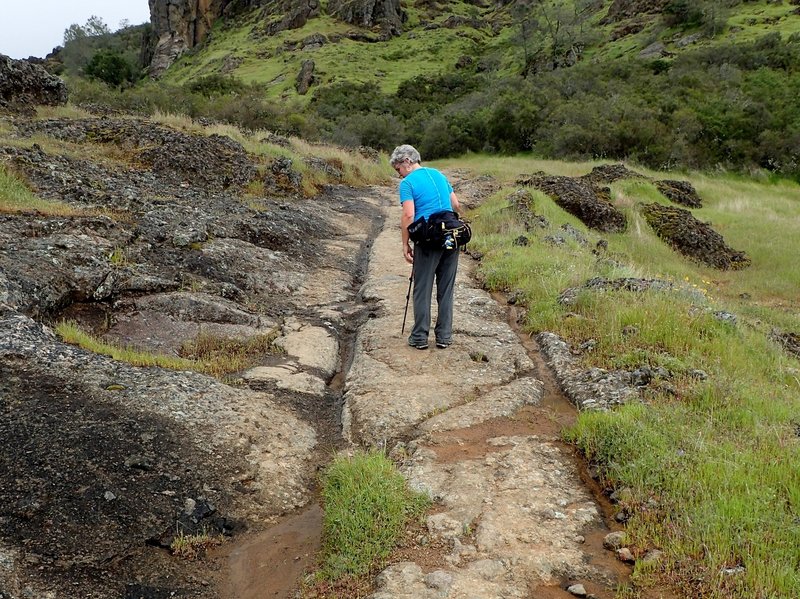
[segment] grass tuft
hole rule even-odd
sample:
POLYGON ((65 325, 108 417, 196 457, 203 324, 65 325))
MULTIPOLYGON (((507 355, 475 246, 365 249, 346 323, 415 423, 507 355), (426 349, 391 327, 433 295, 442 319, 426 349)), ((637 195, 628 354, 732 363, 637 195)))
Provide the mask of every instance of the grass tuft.
POLYGON ((211 535, 206 531, 187 535, 181 530, 175 537, 170 545, 170 550, 176 557, 188 560, 195 560, 202 556, 209 550, 220 545, 222 541, 220 537, 211 535))
POLYGON ((255 336, 241 340, 203 334, 183 345, 180 356, 156 354, 129 347, 124 347, 103 341, 81 329, 74 321, 62 321, 56 325, 55 330, 64 342, 76 345, 86 350, 137 366, 146 367, 159 367, 174 370, 190 370, 218 377, 237 372, 257 364, 266 354, 276 354, 284 351, 274 343, 279 333, 275 330, 268 334, 255 336))
POLYGON ((48 216, 76 216, 87 215, 86 211, 74 208, 67 203, 42 199, 35 195, 20 176, 4 165, 0 165, 0 213, 37 213, 48 216))
POLYGON ((403 477, 385 455, 377 450, 365 453, 358 453, 351 457, 337 457, 324 474, 323 504, 325 511, 323 526, 323 553, 320 577, 326 580, 363 576, 379 569, 401 536, 407 523, 424 512, 430 503, 427 497, 410 491, 403 477))
POLYGON ((274 343, 280 332, 276 329, 268 334, 254 336, 244 339, 235 339, 206 334, 202 334, 192 341, 185 343, 179 352, 182 357, 204 365, 204 372, 215 375, 222 375, 240 371, 255 365, 265 355, 283 354, 285 350, 274 343))

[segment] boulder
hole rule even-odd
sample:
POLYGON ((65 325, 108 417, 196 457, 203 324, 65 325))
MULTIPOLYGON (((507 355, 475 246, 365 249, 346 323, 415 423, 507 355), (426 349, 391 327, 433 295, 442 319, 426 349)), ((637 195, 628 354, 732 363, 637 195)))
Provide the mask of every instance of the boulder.
POLYGON ((64 105, 67 100, 67 91, 65 83, 60 79, 50 74, 42 67, 25 60, 15 60, 0 53, 0 110, 7 110, 13 112, 31 112, 35 105, 64 105))
POLYGON ((301 95, 305 95, 314 81, 314 74, 315 64, 313 60, 308 59, 303 61, 300 72, 297 74, 296 85, 297 92, 301 95))
POLYGON ((606 187, 595 186, 591 182, 569 177, 534 174, 529 176, 525 176, 517 180, 517 184, 536 188, 553 198, 558 205, 578 218, 588 227, 605 232, 623 232, 628 224, 625 215, 610 202, 610 190, 606 187))
POLYGON ((750 265, 751 259, 743 252, 734 250, 727 245, 721 235, 712 229, 710 225, 697 220, 688 210, 654 203, 641 206, 642 214, 658 236, 674 249, 686 256, 712 267, 723 270, 744 268, 750 265))

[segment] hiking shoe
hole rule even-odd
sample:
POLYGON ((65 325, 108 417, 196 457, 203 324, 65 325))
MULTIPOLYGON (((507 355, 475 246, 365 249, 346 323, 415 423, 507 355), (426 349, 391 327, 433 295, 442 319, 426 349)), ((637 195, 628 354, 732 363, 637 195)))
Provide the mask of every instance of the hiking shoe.
POLYGON ((445 349, 449 347, 452 343, 452 341, 446 341, 448 342, 441 341, 437 341, 435 346, 439 349, 445 349))
POLYGON ((409 346, 419 350, 425 350, 429 347, 427 342, 409 342, 409 346))

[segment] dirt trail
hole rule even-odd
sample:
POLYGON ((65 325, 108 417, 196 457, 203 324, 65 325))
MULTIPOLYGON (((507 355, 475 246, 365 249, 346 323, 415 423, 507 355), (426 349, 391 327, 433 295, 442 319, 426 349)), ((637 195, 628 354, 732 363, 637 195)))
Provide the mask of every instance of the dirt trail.
POLYGON ((375 315, 360 328, 345 385, 343 422, 345 437, 355 444, 387 447, 413 486, 434 498, 437 510, 427 518, 427 533, 418 537, 419 547, 401 552, 418 560, 393 563, 377 577, 373 599, 445 597, 567 597, 569 585, 579 584, 596 597, 613 597, 617 582, 629 572, 601 547, 610 522, 581 476, 582 465, 571 449, 559 441, 560 428, 574 420, 576 412, 558 390, 533 341, 514 329, 516 315, 479 287, 474 278, 476 261, 462 253, 455 293, 454 345, 445 350, 409 348, 400 332, 410 267, 402 260, 399 231, 399 213, 390 190, 385 225, 374 244, 361 299, 376 305, 375 315))
MULTIPOLYGON (((401 329, 410 268, 402 259, 397 210, 393 190, 377 188, 365 193, 383 209, 384 224, 373 243, 357 304, 344 312, 357 315, 346 329, 355 331, 354 338, 340 339, 340 371, 329 381, 328 394, 340 395, 342 435, 352 446, 386 447, 414 488, 429 494, 436 502, 423 530, 397 553, 377 579, 373 599, 453 597, 512 598, 573 596, 565 589, 577 583, 597 599, 613 597, 617 583, 629 576, 629 569, 601 546, 604 535, 617 526, 572 448, 560 442, 560 431, 575 420, 577 411, 561 392, 536 343, 516 326, 522 310, 507 304, 503 295, 483 292, 475 278, 476 261, 462 253, 457 281, 453 347, 421 351, 408 347, 401 329)), ((321 532, 321 510, 313 505, 263 532, 242 540, 220 553, 228 575, 220 590, 222 597, 293 597, 303 573, 311 567, 321 532)))

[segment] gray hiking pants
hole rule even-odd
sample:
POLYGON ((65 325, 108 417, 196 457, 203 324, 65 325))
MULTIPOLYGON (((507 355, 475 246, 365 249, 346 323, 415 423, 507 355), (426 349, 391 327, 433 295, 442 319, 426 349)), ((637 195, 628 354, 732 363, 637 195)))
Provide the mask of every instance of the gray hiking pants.
POLYGON ((408 341, 413 345, 428 343, 430 329, 432 293, 434 278, 436 282, 438 312, 434 331, 436 342, 450 344, 452 339, 453 294, 458 262, 458 250, 429 249, 415 244, 414 251, 413 282, 413 301, 414 325, 408 341))

